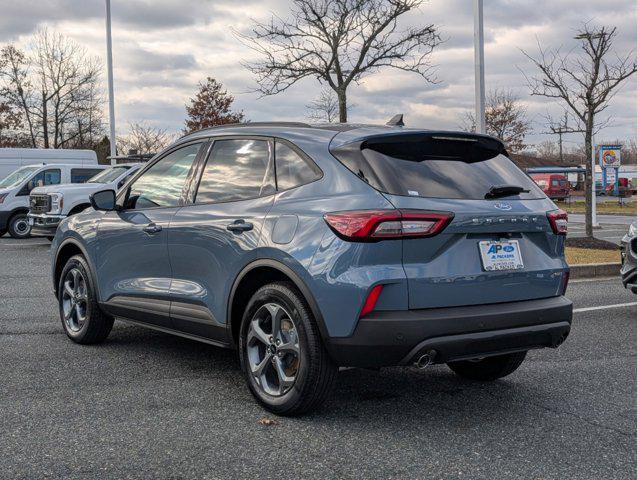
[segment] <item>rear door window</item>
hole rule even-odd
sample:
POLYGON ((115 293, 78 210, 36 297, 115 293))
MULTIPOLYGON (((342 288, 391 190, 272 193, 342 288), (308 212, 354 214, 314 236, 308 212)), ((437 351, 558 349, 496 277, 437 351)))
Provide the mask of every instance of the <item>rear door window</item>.
POLYGON ((468 138, 437 138, 430 136, 403 135, 386 139, 380 137, 364 142, 356 149, 348 148, 338 149, 333 152, 348 168, 376 189, 394 195, 434 198, 459 199, 485 199, 485 195, 494 186, 512 185, 521 187, 528 191, 507 198, 529 199, 544 198, 544 194, 530 177, 523 172, 505 155, 499 143, 494 140, 472 140, 468 138))
POLYGON ((274 171, 270 149, 271 143, 265 140, 239 139, 235 140, 219 140, 215 141, 201 177, 195 200, 196 203, 211 203, 237 201, 260 197, 272 194, 275 190, 274 179, 274 171))
POLYGON ((84 183, 91 178, 99 173, 103 171, 103 169, 85 168, 71 168, 71 183, 84 183))

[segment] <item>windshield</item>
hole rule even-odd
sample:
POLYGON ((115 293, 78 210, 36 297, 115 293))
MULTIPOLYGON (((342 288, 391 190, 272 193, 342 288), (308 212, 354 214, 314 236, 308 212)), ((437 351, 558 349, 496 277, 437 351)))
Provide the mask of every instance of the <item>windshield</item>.
POLYGON ((31 166, 29 167, 23 167, 15 171, 0 181, 0 188, 10 188, 18 185, 28 178, 36 171, 42 167, 38 166, 31 166))
POLYGON ((377 137, 362 143, 357 152, 337 151, 333 152, 347 167, 376 189, 394 195, 452 199, 476 199, 494 198, 531 199, 544 198, 544 194, 531 179, 514 164, 502 151, 489 144, 489 139, 481 139, 406 135, 389 138, 377 137))
POLYGON ((87 183, 109 183, 114 181, 122 175, 126 171, 130 169, 126 167, 112 167, 114 168, 107 169, 101 172, 89 179, 87 183))

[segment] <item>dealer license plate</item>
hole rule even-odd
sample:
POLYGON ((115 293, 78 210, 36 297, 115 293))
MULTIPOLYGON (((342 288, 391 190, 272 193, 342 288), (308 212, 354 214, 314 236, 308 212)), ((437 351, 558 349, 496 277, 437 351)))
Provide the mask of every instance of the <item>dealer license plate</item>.
POLYGON ((524 267, 520 250, 519 244, 517 240, 510 240, 506 241, 479 241, 479 248, 484 271, 493 271, 514 270, 523 269, 524 267))

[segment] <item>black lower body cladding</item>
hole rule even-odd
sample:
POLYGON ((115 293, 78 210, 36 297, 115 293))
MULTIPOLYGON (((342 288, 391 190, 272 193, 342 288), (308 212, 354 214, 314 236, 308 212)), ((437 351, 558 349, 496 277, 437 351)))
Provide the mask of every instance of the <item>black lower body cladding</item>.
POLYGON ((416 362, 425 352, 433 356, 433 363, 444 363, 455 360, 476 358, 529 349, 559 346, 569 334, 572 317, 572 303, 563 296, 549 298, 497 304, 404 311, 382 311, 374 312, 360 320, 353 334, 348 337, 333 337, 328 340, 328 349, 336 363, 341 366, 362 367, 370 368, 410 364, 416 362))

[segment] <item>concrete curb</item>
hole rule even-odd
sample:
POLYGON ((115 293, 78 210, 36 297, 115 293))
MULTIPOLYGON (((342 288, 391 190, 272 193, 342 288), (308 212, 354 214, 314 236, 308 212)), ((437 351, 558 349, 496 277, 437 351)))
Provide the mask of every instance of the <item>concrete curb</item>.
POLYGON ((619 276, 621 265, 620 263, 596 263, 592 264, 570 265, 570 278, 574 279, 619 276))

